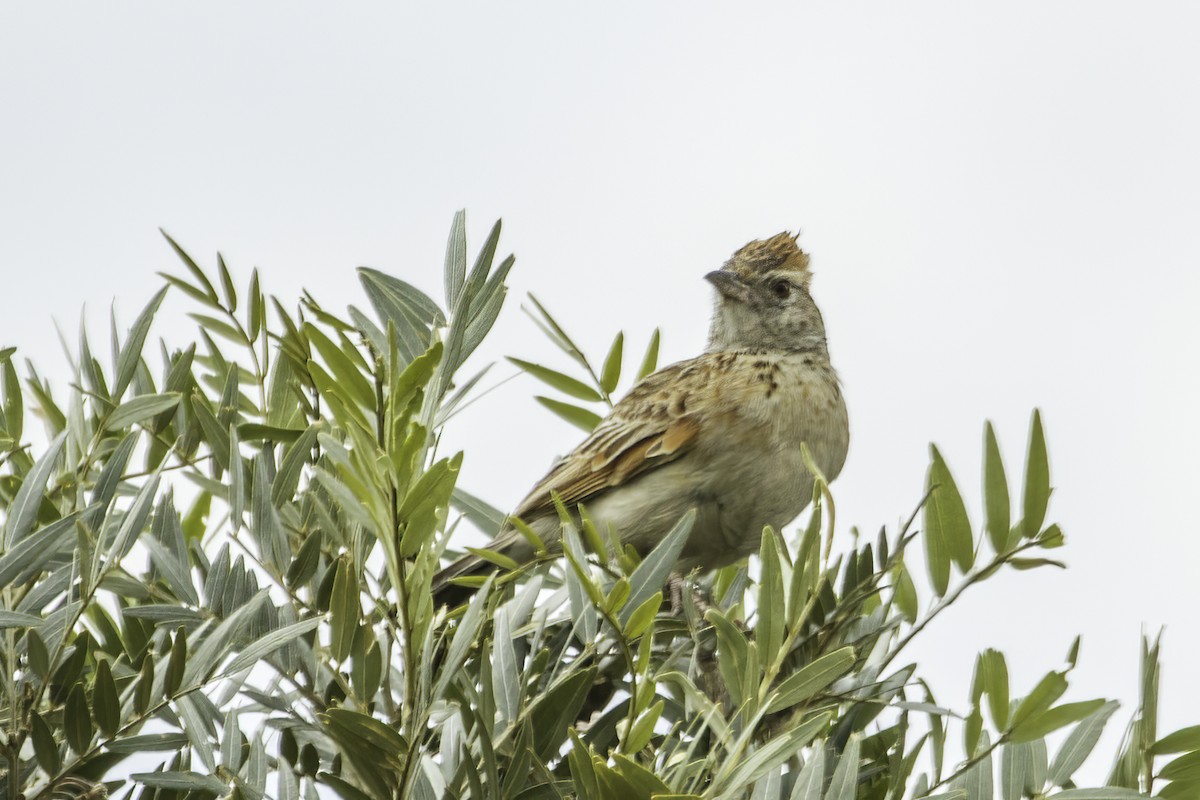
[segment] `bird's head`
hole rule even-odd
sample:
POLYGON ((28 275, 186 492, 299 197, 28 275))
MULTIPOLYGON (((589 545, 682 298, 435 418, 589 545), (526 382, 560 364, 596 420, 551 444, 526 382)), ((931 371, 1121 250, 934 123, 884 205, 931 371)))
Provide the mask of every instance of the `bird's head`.
POLYGON ((796 237, 784 232, 765 240, 755 240, 740 248, 721 269, 709 273, 706 277, 716 288, 717 293, 708 347, 709 352, 754 349, 826 352, 825 329, 821 314, 809 292, 811 277, 808 256, 796 245, 796 237))

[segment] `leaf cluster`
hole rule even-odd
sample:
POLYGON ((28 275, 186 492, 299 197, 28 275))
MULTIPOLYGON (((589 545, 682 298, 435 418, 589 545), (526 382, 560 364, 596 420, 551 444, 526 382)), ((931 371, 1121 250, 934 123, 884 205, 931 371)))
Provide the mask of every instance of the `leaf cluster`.
MULTIPOLYGON (((984 432, 983 524, 974 525, 949 466, 934 447, 923 502, 904 527, 839 548, 833 496, 822 477, 796 536, 765 529, 757 558, 683 583, 670 574, 693 522, 685 516, 650 553, 638 553, 581 515, 564 514, 564 556, 521 565, 501 560, 461 608, 435 606, 430 583, 460 525, 495 532, 505 515, 456 484, 463 454, 439 452, 439 432, 476 394, 488 368, 463 376, 465 363, 498 319, 513 258, 498 260, 499 222, 471 260, 461 211, 450 226, 441 304, 401 279, 365 267, 358 274, 370 308, 333 314, 307 293, 292 305, 264 292, 256 269, 242 289, 221 256, 208 272, 168 236, 181 265, 123 334, 114 317, 105 356, 82 329, 67 391, 58 393, 28 363, 19 374, 13 348, 0 349, 0 726, 0 777, 8 797, 343 798, 734 798, 814 800, 1187 797, 1200 786, 1200 733, 1193 727, 1158 738, 1158 643, 1144 647, 1142 697, 1105 788, 1079 788, 1073 781, 1117 707, 1112 701, 1065 699, 1078 648, 1033 686, 1012 691, 1005 655, 990 649, 978 655, 971 693, 958 712, 940 703, 905 651, 966 589, 1009 570, 1062 566, 1043 552, 1064 544, 1059 526, 1046 523, 1051 481, 1040 415, 1034 415, 1015 516, 1007 471, 990 425, 984 432), (181 349, 152 345, 150 330, 170 288, 192 305, 198 340, 181 349), (41 419, 45 438, 26 429, 29 417, 41 419)), ((596 367, 546 309, 531 297, 531 317, 568 357, 578 375, 518 359, 511 361, 565 397, 539 397, 546 408, 587 430, 596 424, 626 374, 638 379, 657 367, 657 331, 635 371, 626 369, 621 333, 596 367)))

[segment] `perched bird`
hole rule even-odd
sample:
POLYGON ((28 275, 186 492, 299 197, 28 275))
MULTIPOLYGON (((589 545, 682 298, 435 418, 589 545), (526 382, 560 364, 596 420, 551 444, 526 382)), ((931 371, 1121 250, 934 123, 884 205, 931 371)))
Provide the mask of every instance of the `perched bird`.
MULTIPOLYGON (((692 508, 698 513, 675 570, 679 573, 723 567, 757 550, 765 524, 778 528, 795 518, 811 500, 814 479, 804 467, 800 443, 806 443, 815 464, 830 481, 842 470, 849 442, 848 417, 837 375, 831 366, 822 316, 809 291, 809 259, 787 232, 742 246, 721 268, 705 276, 717 291, 707 350, 700 356, 664 367, 641 380, 576 448, 558 462, 513 511, 553 549, 561 547, 561 525, 551 493, 572 510, 581 502, 601 531, 612 525, 622 541, 645 554, 692 508)), ((476 556, 465 556, 435 575, 432 589, 440 602, 462 597, 450 580, 495 568, 476 556)), ((534 557, 532 545, 508 524, 487 547, 522 562, 534 557)))

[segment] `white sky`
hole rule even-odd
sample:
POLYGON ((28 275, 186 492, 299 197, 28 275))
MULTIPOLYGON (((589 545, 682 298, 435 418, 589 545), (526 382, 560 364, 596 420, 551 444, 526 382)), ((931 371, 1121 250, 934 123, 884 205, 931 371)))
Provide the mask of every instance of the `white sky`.
MULTIPOLYGON (((158 285, 155 270, 179 268, 155 229, 162 225, 207 266, 219 248, 243 281, 257 264, 267 289, 289 299, 306 286, 331 309, 364 302, 352 268, 366 264, 397 274, 440 297, 442 249, 453 210, 466 206, 473 249, 497 216, 505 217, 502 251, 517 253, 509 304, 477 362, 512 354, 566 367, 517 306, 531 288, 598 359, 620 327, 638 356, 651 328, 664 328, 663 363, 694 355, 703 345, 711 293, 701 276, 746 240, 801 226, 852 414, 852 453, 836 489, 840 520, 872 531, 907 515, 920 496, 929 440, 942 447, 978 519, 981 424, 994 419, 1011 469, 1020 467, 1031 408, 1044 409, 1056 491, 1050 515, 1065 526, 1069 572, 1006 573, 974 592, 928 631, 917 653, 942 702, 964 709, 974 653, 990 645, 1008 652, 1014 692, 1026 692, 1044 670, 1058 666, 1076 631, 1085 636, 1071 697, 1114 696, 1125 702, 1102 747, 1104 766, 1135 698, 1139 631, 1166 625, 1163 728, 1200 722, 1200 702, 1184 681, 1200 654, 1196 487, 1200 482, 1200 346, 1197 218, 1200 213, 1200 50, 1194 44, 1200 13, 1191 3, 686 3, 374 5, 282 3, 7 4, 0 14, 0 262, 7 299, 0 337, 56 376, 65 375, 52 317, 74 336, 82 305, 102 342, 113 298, 124 327, 158 285)), ((538 410, 527 379, 511 382, 460 417, 447 439, 468 449, 462 484, 503 508, 516 502, 554 457, 577 442, 577 431, 538 410)), ((182 316, 162 320, 158 331, 180 344, 192 329, 182 316)))

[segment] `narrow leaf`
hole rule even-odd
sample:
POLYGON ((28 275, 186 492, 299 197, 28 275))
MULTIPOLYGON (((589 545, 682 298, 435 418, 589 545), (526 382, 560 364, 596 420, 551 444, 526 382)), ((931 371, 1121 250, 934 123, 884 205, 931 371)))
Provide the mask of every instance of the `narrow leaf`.
POLYGON ((855 664, 855 650, 851 647, 844 647, 817 659, 787 678, 777 687, 772 698, 767 705, 767 713, 773 713, 793 706, 811 697, 828 686, 848 671, 855 664))
POLYGON ((1079 723, 1066 738, 1049 768, 1049 780, 1056 785, 1064 785, 1082 765, 1097 744, 1107 722, 1120 705, 1115 701, 1110 701, 1079 723))
POLYGON ((66 439, 68 431, 64 430, 49 443, 42 455, 23 479, 14 500, 8 508, 5 523, 3 551, 7 551, 14 544, 21 541, 33 528, 46 486, 53 471, 66 439))
POLYGON ((111 396, 113 402, 118 401, 134 377, 141 359, 141 353, 153 319, 167 291, 166 286, 158 291, 136 319, 118 356, 114 381, 111 396))
POLYGON ((178 406, 181 396, 177 393, 166 393, 154 395, 145 395, 134 398, 122 404, 112 411, 105 423, 105 429, 110 431, 121 430, 134 424, 141 423, 161 413, 173 410, 178 406))
POLYGON ((536 401, 564 420, 589 433, 599 424, 601 418, 598 414, 577 406, 542 396, 535 396, 536 401))
POLYGON ((603 365, 600 379, 601 387, 606 394, 611 394, 616 388, 619 382, 622 368, 623 344, 623 332, 618 332, 610 348, 603 365))
POLYGON ((1031 538, 1040 533, 1051 492, 1048 459, 1040 412, 1035 409, 1032 421, 1027 456, 1023 502, 1022 534, 1026 538, 1031 538))
POLYGON ((998 553, 1003 552, 1007 549, 1011 523, 1010 518, 1011 504, 1006 474, 993 427, 990 421, 985 425, 985 449, 983 483, 985 503, 985 527, 993 548, 998 553))
POLYGON ((637 376, 638 381, 655 371, 659 354, 660 338, 660 331, 657 327, 652 334, 651 338, 639 369, 637 376))
POLYGON ((513 357, 507 357, 507 360, 541 381, 571 397, 587 401, 597 402, 603 399, 599 392, 581 381, 549 368, 513 357))
POLYGON ((696 518, 695 509, 688 511, 650 552, 646 555, 630 577, 630 596, 620 616, 621 623, 627 624, 635 610, 654 594, 661 591, 682 550, 690 535, 696 518))
MULTIPOLYGON (((965 574, 974 563, 974 541, 970 522, 961 495, 949 470, 936 446, 931 446, 931 460, 926 487, 931 493, 924 507, 925 537, 937 539, 945 553, 965 574)), ((938 594, 944 594, 945 588, 939 585, 938 594)))

